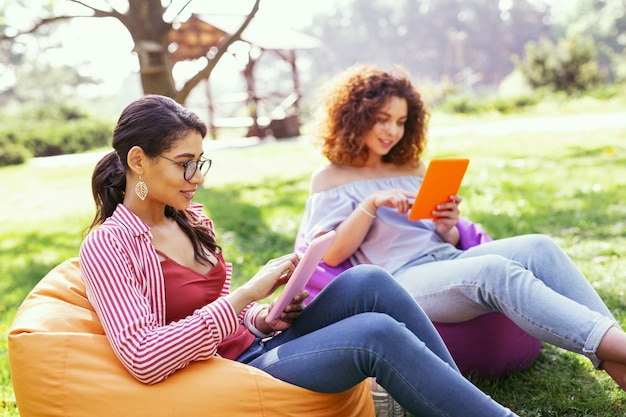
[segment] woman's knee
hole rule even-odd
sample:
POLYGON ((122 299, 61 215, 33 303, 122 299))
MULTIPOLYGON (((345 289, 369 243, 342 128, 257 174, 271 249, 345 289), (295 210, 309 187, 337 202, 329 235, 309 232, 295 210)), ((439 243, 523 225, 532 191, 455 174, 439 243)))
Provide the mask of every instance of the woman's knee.
MULTIPOLYGON (((478 269, 478 273, 476 274, 476 278, 482 277, 485 279, 497 279, 507 274, 507 270, 511 267, 512 261, 503 256, 494 254, 486 254, 471 260, 475 262, 475 265, 478 269)), ((471 273, 466 276, 471 279, 471 273)))
POLYGON ((340 274, 337 278, 340 278, 342 285, 351 285, 357 287, 366 287, 370 285, 379 285, 387 281, 394 280, 392 276, 384 269, 378 266, 369 264, 360 264, 348 269, 340 274))
POLYGON ((364 340, 379 341, 387 341, 394 340, 399 336, 406 332, 406 327, 404 323, 399 322, 387 314, 375 312, 367 312, 355 316, 360 323, 359 330, 360 338, 361 336, 364 340))
POLYGON ((555 250, 560 250, 560 248, 553 239, 549 236, 542 234, 528 234, 515 237, 520 244, 520 250, 528 250, 528 252, 543 253, 549 253, 555 250))

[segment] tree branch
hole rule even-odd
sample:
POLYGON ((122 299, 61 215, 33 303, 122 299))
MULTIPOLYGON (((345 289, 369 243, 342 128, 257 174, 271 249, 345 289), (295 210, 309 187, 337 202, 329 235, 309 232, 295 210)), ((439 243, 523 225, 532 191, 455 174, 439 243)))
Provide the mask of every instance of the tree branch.
POLYGON ((95 13, 91 16, 75 16, 78 17, 113 17, 123 22, 125 15, 120 13, 112 7, 110 11, 102 10, 89 5, 84 2, 80 0, 68 0, 71 2, 78 4, 91 10, 95 13))
POLYGON ((107 0, 105 1, 108 6, 109 6, 111 10, 117 13, 119 13, 119 11, 112 5, 110 0, 107 0))
POLYGON ((45 18, 43 18, 37 22, 34 26, 29 29, 24 31, 20 31, 13 35, 8 35, 4 33, 0 33, 0 40, 13 40, 22 35, 32 34, 42 27, 56 22, 80 17, 84 17, 88 18, 93 17, 113 17, 119 19, 123 24, 125 16, 114 10, 108 11, 100 10, 86 4, 79 0, 68 0, 70 1, 88 8, 95 13, 92 15, 62 15, 45 18))
POLYGON ((183 6, 176 14, 172 20, 172 21, 181 14, 184 10, 192 1, 193 0, 188 0, 183 6))
POLYGON ((37 31, 39 28, 55 22, 74 18, 76 16, 67 16, 56 16, 48 18, 43 18, 39 21, 31 28, 27 30, 18 32, 13 35, 8 35, 4 33, 0 34, 0 40, 13 40, 18 37, 22 35, 31 34, 37 31))
POLYGON ((253 19, 259 8, 260 0, 255 0, 255 3, 251 11, 239 29, 233 34, 218 45, 218 53, 211 59, 210 59, 206 66, 184 84, 180 91, 176 95, 175 100, 183 105, 192 89, 198 85, 200 81, 208 78, 220 59, 226 52, 229 46, 236 41, 241 39, 241 35, 253 19))

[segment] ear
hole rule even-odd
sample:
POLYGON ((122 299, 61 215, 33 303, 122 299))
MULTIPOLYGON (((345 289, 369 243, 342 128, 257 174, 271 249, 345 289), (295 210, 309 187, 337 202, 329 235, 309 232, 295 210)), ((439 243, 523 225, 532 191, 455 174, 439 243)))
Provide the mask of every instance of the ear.
POLYGON ((127 155, 127 161, 129 168, 136 174, 141 176, 144 172, 144 165, 147 161, 147 158, 142 148, 138 146, 133 146, 129 151, 127 155))

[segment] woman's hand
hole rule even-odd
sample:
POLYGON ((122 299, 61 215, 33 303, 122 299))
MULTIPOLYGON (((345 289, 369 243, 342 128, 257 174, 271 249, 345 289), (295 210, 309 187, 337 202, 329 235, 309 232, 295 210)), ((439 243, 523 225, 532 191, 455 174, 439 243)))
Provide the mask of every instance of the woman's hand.
POLYGON ((291 276, 300 259, 299 255, 295 253, 291 253, 268 261, 250 280, 226 296, 226 297, 238 313, 242 311, 245 306, 252 302, 265 298, 275 292, 275 290, 286 283, 291 276))
POLYGON ((403 215, 407 214, 411 206, 409 199, 410 198, 414 197, 414 193, 405 190, 395 189, 389 189, 387 190, 383 190, 373 193, 362 203, 367 210, 371 210, 370 213, 375 213, 378 208, 384 206, 396 209, 399 215, 403 215))
POLYGON ((294 252, 268 261, 244 286, 252 290, 253 302, 265 298, 275 292, 276 289, 283 285, 288 281, 300 260, 300 256, 294 252))
POLYGON ((265 319, 271 306, 266 309, 264 309, 257 315, 257 323, 254 324, 259 330, 265 333, 269 333, 271 331, 282 331, 288 329, 299 316, 305 308, 304 300, 309 297, 308 291, 304 290, 295 295, 291 303, 287 305, 279 317, 275 320, 269 323, 267 323, 265 319))
POLYGON ((455 227, 460 215, 458 207, 462 200, 460 196, 456 195, 452 195, 449 202, 443 203, 438 205, 436 210, 433 213, 435 217, 433 220, 435 225, 436 232, 446 241, 456 245, 458 242, 458 232, 455 227), (452 231, 456 231, 453 234, 452 231))

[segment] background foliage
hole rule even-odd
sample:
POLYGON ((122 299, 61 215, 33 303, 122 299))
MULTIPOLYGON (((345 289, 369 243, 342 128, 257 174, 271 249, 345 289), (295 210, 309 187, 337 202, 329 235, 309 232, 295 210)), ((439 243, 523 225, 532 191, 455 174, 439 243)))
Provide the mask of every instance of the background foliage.
MULTIPOLYGON (((369 62, 388 67, 394 64, 403 65, 418 79, 441 89, 454 88, 455 92, 492 93, 517 69, 513 57, 523 57, 527 43, 548 40, 555 50, 567 51, 560 39, 575 40, 578 45, 593 45, 584 58, 596 65, 603 79, 613 82, 622 80, 626 74, 626 12, 626 0, 399 0, 392 3, 380 0, 337 0, 335 9, 313 17, 311 23, 299 29, 319 39, 322 45, 316 49, 298 51, 301 72, 300 87, 305 96, 312 95, 320 81, 357 62, 369 62)), ((98 81, 75 68, 51 63, 51 56, 62 48, 64 37, 68 36, 66 15, 60 10, 77 10, 73 15, 96 13, 94 19, 122 17, 124 24, 117 29, 129 31, 135 42, 146 39, 134 10, 141 2, 134 0, 116 2, 115 7, 94 1, 78 2, 74 0, 32 1, 15 0, 0 5, 0 42, 0 73, 5 75, 0 80, 0 103, 21 102, 31 99, 62 97, 98 81), (8 8, 21 6, 31 22, 19 26, 5 17, 8 8), (27 34, 14 35, 34 27, 39 29, 27 34), (50 22, 39 27, 35 26, 41 21, 50 22), (92 8, 77 7, 80 2, 92 8)), ((257 65, 258 88, 261 92, 277 86, 267 84, 277 66, 268 53, 269 66, 257 65)), ((158 17, 159 21, 151 22, 154 27, 170 27, 160 2, 151 2, 150 18, 158 17)), ((196 2, 170 2, 167 9, 192 9, 196 2)), ((250 13, 254 1, 240 1, 242 14, 250 13)), ((272 0, 263 0, 260 4, 261 9, 272 0)), ((167 12, 169 20, 177 13, 167 12)), ((201 64, 208 58, 201 58, 195 65, 201 64)), ((179 85, 185 81, 178 76, 179 85)))
POLYGON ((78 107, 60 103, 48 106, 34 105, 27 106, 17 114, 5 115, 0 114, 0 166, 24 163, 30 157, 37 157, 78 153, 109 145, 111 140, 113 121, 90 115, 78 107))

